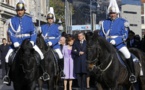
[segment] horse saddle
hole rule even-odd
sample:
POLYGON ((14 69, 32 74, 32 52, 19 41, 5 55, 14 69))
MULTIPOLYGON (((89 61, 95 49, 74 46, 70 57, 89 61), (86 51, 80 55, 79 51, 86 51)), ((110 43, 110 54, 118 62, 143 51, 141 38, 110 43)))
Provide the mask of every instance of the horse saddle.
MULTIPOLYGON (((121 64, 125 67, 126 67, 125 61, 125 57, 123 55, 120 51, 116 51, 118 52, 116 53, 119 60, 121 64)), ((131 56, 134 63, 139 63, 140 62, 138 58, 132 53, 131 52, 131 56)))
POLYGON ((16 60, 13 58, 15 58, 18 51, 19 51, 20 47, 16 49, 14 49, 14 51, 10 54, 9 59, 9 64, 12 65, 14 60, 16 60))
MULTIPOLYGON (((144 75, 143 74, 142 65, 139 59, 132 53, 131 52, 131 56, 134 63, 138 63, 140 67, 140 76, 144 75)), ((124 58, 123 54, 119 51, 116 52, 119 62, 125 67, 126 67, 125 56, 124 58)))

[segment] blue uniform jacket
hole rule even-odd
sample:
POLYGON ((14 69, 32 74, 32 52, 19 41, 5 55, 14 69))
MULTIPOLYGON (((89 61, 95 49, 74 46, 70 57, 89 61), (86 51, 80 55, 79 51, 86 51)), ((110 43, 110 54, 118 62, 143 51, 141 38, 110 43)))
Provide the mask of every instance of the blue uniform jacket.
POLYGON ((61 48, 60 47, 60 45, 58 43, 60 39, 60 35, 61 37, 59 30, 58 29, 58 25, 56 24, 48 25, 50 24, 46 24, 41 26, 41 31, 44 39, 47 45, 49 41, 53 43, 52 44, 53 49, 61 48))
POLYGON ((127 27, 129 27, 124 24, 128 22, 124 19, 122 18, 116 18, 115 20, 107 19, 102 22, 101 30, 99 34, 107 39, 108 42, 112 41, 110 40, 115 40, 116 43, 115 46, 118 50, 119 49, 123 47, 124 46, 125 46, 124 40, 125 41, 127 39, 128 35, 128 31, 127 27))
POLYGON ((35 33, 35 29, 34 25, 32 21, 32 18, 28 16, 24 15, 24 16, 20 18, 21 17, 15 16, 11 18, 9 26, 8 31, 10 38, 10 39, 12 43, 19 42, 20 44, 24 41, 22 40, 29 39, 31 40, 29 41, 34 41, 34 44, 36 42, 37 34, 35 33))

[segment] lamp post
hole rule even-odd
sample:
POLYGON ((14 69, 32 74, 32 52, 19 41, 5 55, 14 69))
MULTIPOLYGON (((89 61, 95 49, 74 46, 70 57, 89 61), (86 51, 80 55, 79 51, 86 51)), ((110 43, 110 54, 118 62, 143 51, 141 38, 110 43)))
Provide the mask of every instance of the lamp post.
POLYGON ((92 4, 92 0, 90 0, 90 21, 91 31, 92 29, 92 9, 91 8, 92 4))
POLYGON ((67 33, 67 28, 68 24, 66 23, 68 23, 67 21, 68 17, 67 19, 68 15, 67 12, 68 4, 67 6, 68 2, 69 1, 65 0, 65 29, 67 33))
POLYGON ((93 30, 95 26, 94 25, 94 20, 96 16, 97 15, 92 14, 92 3, 97 1, 95 0, 90 0, 90 22, 91 30, 93 30))
POLYGON ((37 0, 37 6, 38 12, 37 10, 38 18, 38 24, 39 28, 41 24, 41 19, 40 21, 41 17, 41 3, 40 5, 41 1, 42 0, 37 0))
POLYGON ((49 11, 49 1, 51 0, 46 0, 46 15, 49 11))
POLYGON ((92 5, 94 1, 97 5, 97 13, 100 11, 98 11, 100 7, 99 2, 99 0, 95 1, 97 0, 90 0, 90 22, 91 30, 95 31, 94 30, 96 29, 96 13, 91 12, 94 11, 92 9, 92 5))
POLYGON ((65 25, 66 33, 72 33, 70 32, 71 28, 70 30, 71 27, 70 27, 72 23, 71 24, 72 20, 71 17, 72 19, 72 9, 70 3, 69 4, 68 0, 65 0, 65 25))
POLYGON ((58 28, 62 34, 63 31, 65 29, 63 28, 61 19, 60 17, 58 22, 59 26, 58 28))

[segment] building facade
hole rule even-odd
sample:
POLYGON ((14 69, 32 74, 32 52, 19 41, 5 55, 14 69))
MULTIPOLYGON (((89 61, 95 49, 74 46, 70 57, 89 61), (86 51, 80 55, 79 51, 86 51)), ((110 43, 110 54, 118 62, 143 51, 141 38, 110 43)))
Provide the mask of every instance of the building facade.
POLYGON ((31 16, 32 16, 34 24, 37 26, 46 22, 46 17, 47 11, 46 0, 0 0, 0 43, 2 43, 1 40, 2 42, 2 38, 7 38, 7 31, 8 27, 7 23, 8 19, 9 19, 13 16, 16 15, 15 7, 17 2, 19 1, 23 1, 25 2, 26 10, 26 15, 31 16))
POLYGON ((136 34, 137 34, 142 37, 141 22, 141 7, 142 6, 138 5, 124 4, 126 5, 122 5, 121 16, 122 17, 124 18, 129 22, 130 26, 130 30, 134 31, 135 33, 136 34))
POLYGON ((145 33, 145 0, 141 0, 142 4, 141 5, 141 22, 142 24, 141 23, 142 34, 144 37, 145 33))

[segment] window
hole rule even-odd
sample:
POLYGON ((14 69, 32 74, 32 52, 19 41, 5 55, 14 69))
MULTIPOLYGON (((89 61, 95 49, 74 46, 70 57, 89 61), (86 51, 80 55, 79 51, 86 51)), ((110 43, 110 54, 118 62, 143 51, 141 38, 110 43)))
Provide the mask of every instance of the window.
POLYGON ((128 11, 124 11, 124 13, 133 14, 137 14, 137 12, 128 11))
POLYGON ((144 4, 142 4, 141 7, 141 14, 144 14, 144 4))
POLYGON ((9 4, 10 3, 9 0, 3 0, 4 3, 9 4))
POLYGON ((130 24, 130 26, 139 26, 136 24, 130 24))
POLYGON ((143 25, 144 23, 144 16, 141 16, 141 19, 143 25))
POLYGON ((145 36, 145 29, 142 29, 142 35, 145 36))

